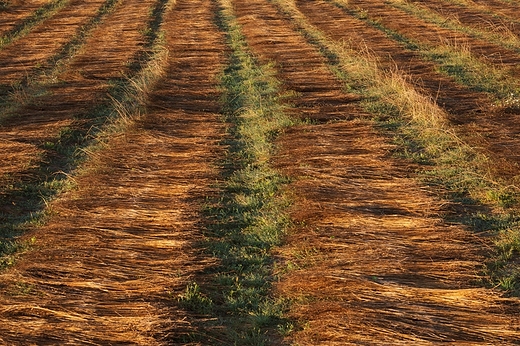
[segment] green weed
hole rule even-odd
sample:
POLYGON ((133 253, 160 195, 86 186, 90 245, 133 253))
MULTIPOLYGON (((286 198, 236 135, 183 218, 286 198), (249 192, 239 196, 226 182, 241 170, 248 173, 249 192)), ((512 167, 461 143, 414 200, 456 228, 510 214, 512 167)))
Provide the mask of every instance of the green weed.
POLYGON ((0 239, 0 269, 7 267, 15 263, 19 256, 25 251, 29 250, 36 242, 36 238, 32 238, 28 240, 24 240, 0 239))
POLYGON ((178 296, 178 300, 181 306, 186 309, 193 311, 199 314, 208 314, 212 312, 213 307, 213 303, 211 299, 201 293, 200 288, 197 283, 193 282, 188 285, 184 294, 178 296))
POLYGON ((496 240, 496 246, 495 255, 492 260, 487 263, 485 271, 489 279, 491 285, 500 287, 511 295, 520 296, 520 270, 519 266, 520 262, 520 229, 518 219, 515 223, 499 231, 496 240))

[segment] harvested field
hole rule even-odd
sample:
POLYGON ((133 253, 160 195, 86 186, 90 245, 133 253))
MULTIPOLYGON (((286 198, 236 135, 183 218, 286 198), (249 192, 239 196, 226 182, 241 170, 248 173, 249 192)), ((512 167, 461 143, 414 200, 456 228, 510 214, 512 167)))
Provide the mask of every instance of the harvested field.
MULTIPOLYGON (((437 71, 433 62, 426 61, 417 53, 404 47, 401 43, 391 39, 385 33, 325 1, 296 1, 299 10, 308 18, 309 22, 338 42, 351 42, 359 49, 367 49, 374 54, 384 68, 391 69, 395 67, 409 76, 414 84, 425 91, 440 106, 446 109, 451 121, 460 128, 460 134, 477 147, 484 147, 488 154, 495 156, 501 161, 499 173, 510 177, 515 176, 520 163, 518 135, 519 130, 514 114, 516 110, 493 107, 493 99, 486 93, 478 93, 437 71), (354 30, 346 32, 345 27, 354 28, 354 30)), ((476 51, 488 52, 488 57, 496 56, 501 64, 517 66, 520 59, 519 55, 473 41, 454 32, 431 26, 383 4, 378 1, 366 1, 358 3, 350 1, 348 5, 354 7, 359 6, 370 13, 384 25, 388 24, 389 28, 420 42, 426 41, 453 40, 467 43, 476 51)))
MULTIPOLYGON (((87 47, 70 62, 67 69, 55 76, 55 82, 22 88, 17 98, 23 99, 6 112, 0 131, 0 155, 6 156, 5 162, 12 163, 0 169, 0 195, 7 196, 0 201, 6 213, 2 213, 2 220, 24 219, 28 214, 35 212, 38 206, 33 203, 24 203, 28 196, 20 191, 25 186, 46 180, 70 169, 65 156, 69 145, 72 150, 86 133, 103 121, 100 109, 108 101, 107 94, 110 90, 110 85, 131 72, 127 63, 140 55, 145 39, 138 30, 146 27, 149 18, 140 14, 153 7, 153 1, 137 1, 127 3, 127 7, 115 12, 110 20, 98 26, 86 43, 87 47), (132 28, 122 31, 122 24, 128 21, 132 22, 132 28)), ((9 65, 5 65, 6 74, 2 74, 8 81, 11 70, 17 66, 23 68, 24 64, 18 65, 10 60, 9 65)), ((26 42, 27 46, 38 52, 42 50, 38 39, 26 42)), ((93 16, 99 6, 99 2, 91 11, 93 16)))
MULTIPOLYGON (((66 7, 54 16, 43 22, 22 38, 19 39, 7 48, 0 51, 1 71, 1 81, 0 90, 12 90, 12 87, 17 84, 34 82, 36 70, 49 69, 49 64, 56 64, 67 44, 70 44, 74 37, 83 31, 86 25, 96 14, 105 1, 94 1, 85 3, 84 1, 73 1, 68 3, 66 7)), ((60 58, 70 58, 70 56, 64 56, 60 58)))
MULTIPOLYGON (((53 203, 53 219, 37 233, 39 240, 38 249, 25 256, 16 268, 5 273, 1 280, 4 294, 0 330, 1 340, 6 344, 128 344, 153 345, 189 333, 190 325, 185 313, 169 305, 170 297, 182 292, 191 275, 212 263, 210 259, 203 259, 192 246, 202 237, 197 204, 213 193, 209 186, 216 176, 211 163, 219 150, 218 145, 223 134, 223 126, 218 120, 218 92, 215 88, 215 74, 221 70, 223 38, 211 23, 211 5, 179 0, 174 8, 165 18, 167 31, 166 44, 171 53, 166 65, 164 77, 157 82, 156 91, 151 93, 148 112, 96 153, 76 180, 77 188, 53 203), (172 24, 182 24, 183 31, 173 30, 172 24), (26 293, 18 290, 21 285, 30 288, 26 293)), ((75 64, 85 64, 98 58, 106 66, 101 71, 95 63, 88 67, 89 74, 106 80, 118 70, 119 59, 125 61, 136 53, 121 43, 131 44, 138 33, 139 23, 146 21, 146 7, 152 3, 136 2, 125 5, 120 15, 115 14, 101 32, 105 38, 110 37, 109 24, 133 22, 137 28, 128 32, 128 37, 121 36, 121 31, 114 32, 114 46, 110 51, 106 43, 88 45, 83 59, 78 58, 75 64), (96 55, 95 48, 101 46, 109 56, 96 55)), ((82 79, 67 85, 87 93, 89 89, 78 88, 82 79)), ((90 94, 94 97, 99 90, 93 89, 90 94)), ((92 40, 102 40, 94 34, 92 40)))
MULTIPOLYGON (((438 203, 406 177, 413 168, 387 157, 390 148, 378 141, 377 136, 363 120, 364 114, 352 107, 347 114, 357 120, 320 125, 296 127, 280 138, 280 169, 297 179, 293 186, 298 201, 293 208, 293 218, 306 226, 295 229, 289 238, 289 246, 281 250, 282 258, 304 268, 290 273, 277 286, 280 294, 305 302, 293 310, 295 318, 308 321, 309 325, 291 341, 297 344, 392 344, 413 342, 419 344, 445 340, 456 342, 500 341, 504 335, 492 336, 490 325, 503 318, 493 315, 498 311, 493 298, 487 304, 488 294, 471 286, 479 259, 479 240, 461 229, 444 224, 437 218, 444 212, 438 203), (471 318, 472 328, 464 328, 460 309, 466 310, 469 301, 483 303, 488 311, 486 319, 471 318), (417 307, 405 306, 412 300, 417 307), (462 300, 452 302, 453 294, 462 300), (441 322, 436 328, 433 321, 441 322)), ((320 104, 327 104, 330 96, 339 91, 331 74, 313 67, 301 61, 317 62, 317 52, 306 46, 301 37, 292 32, 290 24, 279 16, 274 8, 260 0, 235 5, 246 36, 255 52, 266 61, 274 60, 280 68, 281 78, 289 88, 300 91, 300 99, 313 98, 313 91, 305 92, 298 85, 316 84, 321 80, 327 91, 321 90, 320 104), (274 37, 281 37, 277 42, 279 51, 270 50, 274 37)), ((323 7, 305 10, 307 16, 317 17, 324 14, 323 7)), ((323 16, 323 23, 336 24, 336 20, 330 21, 331 16, 323 16)), ((300 1, 300 5, 312 7, 320 3, 300 1)), ((516 339, 517 331, 513 330, 505 333, 516 339)))
POLYGON ((479 28, 485 27, 498 32, 502 32, 506 35, 512 33, 518 37, 520 34, 520 29, 519 25, 520 15, 520 4, 515 4, 514 2, 498 1, 493 0, 489 1, 485 1, 481 0, 473 1, 476 6, 465 6, 462 4, 451 3, 447 1, 421 1, 422 4, 432 9, 441 11, 443 15, 454 18, 462 23, 479 28))
MULTIPOLYGON (((425 22, 387 4, 376 0, 372 1, 356 1, 348 1, 349 7, 356 8, 360 11, 366 12, 366 16, 377 18, 378 23, 391 30, 396 31, 414 40, 431 44, 446 42, 462 43, 470 45, 472 50, 477 54, 494 63, 514 66, 518 60, 519 55, 514 51, 508 50, 491 43, 471 37, 471 36, 445 29, 425 22)), ((448 18, 450 18, 450 14, 443 14, 448 18)))
POLYGON ((5 0, 0 3, 0 12, 1 16, 0 21, 0 37, 4 36, 14 29, 21 26, 28 19, 33 16, 35 11, 41 7, 51 3, 50 0, 31 1, 30 3, 20 0, 5 0))
MULTIPOLYGON (((472 345, 520 345, 520 235, 519 142, 520 84, 514 83, 520 60, 520 47, 507 46, 478 33, 503 25, 517 36, 517 3, 510 1, 461 1, 435 0, 418 2, 365 0, 146 0, 71 1, 0 48, 0 184, 0 344, 9 345, 472 345), (474 62, 489 79, 471 79, 472 67, 463 65, 459 76, 447 67, 461 45, 433 55, 448 42, 463 42, 465 57, 453 65, 474 62), (442 26, 420 16, 413 4, 459 22, 460 27, 442 26), (417 125, 416 109, 425 109, 431 119, 417 125), (435 135, 448 142, 433 154, 435 135), (446 155, 461 152, 452 162, 446 155)), ((0 2, 0 35, 11 32, 46 3, 0 2)))

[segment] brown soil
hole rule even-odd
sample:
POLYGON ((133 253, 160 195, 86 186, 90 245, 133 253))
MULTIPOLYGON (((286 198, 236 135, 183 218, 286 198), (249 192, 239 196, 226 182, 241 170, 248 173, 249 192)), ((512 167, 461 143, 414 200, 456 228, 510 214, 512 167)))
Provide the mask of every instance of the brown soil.
MULTIPOLYGON (((477 286, 475 282, 483 254, 481 241, 463 228, 445 223, 441 217, 445 212, 441 203, 413 180, 411 167, 390 157, 391 148, 378 134, 354 104, 347 110, 339 108, 319 109, 319 105, 313 103, 314 89, 295 97, 294 103, 308 107, 292 109, 297 116, 321 113, 320 118, 327 119, 327 114, 343 114, 346 120, 291 128, 279 141, 281 150, 275 165, 295 180, 290 187, 296 201, 291 214, 297 225, 279 254, 280 261, 291 268, 277 285, 278 295, 293 297, 296 301, 289 314, 302 323, 302 329, 291 336, 288 341, 299 345, 339 344, 429 344, 442 341, 457 344, 520 343, 516 302, 500 298, 500 293, 477 286)), ((266 0, 235 1, 235 8, 249 44, 262 62, 274 61, 282 80, 288 89, 305 90, 305 85, 320 85, 320 102, 329 104, 341 94, 339 84, 324 67, 325 61, 266 0)), ((313 8, 314 17, 323 16, 323 21, 335 22, 320 8, 313 8)), ((309 7, 317 2, 305 2, 309 7)))
MULTIPOLYGON (((495 166, 489 168, 497 175, 510 178, 517 176, 520 162, 520 142, 517 135, 520 129, 514 113, 492 106, 492 101, 483 93, 473 92, 435 71, 435 64, 424 61, 417 54, 404 48, 398 43, 390 39, 380 31, 351 16, 335 6, 324 1, 297 1, 298 7, 307 17, 309 21, 336 41, 354 42, 362 49, 367 45, 372 53, 380 59, 383 68, 391 68, 395 66, 409 75, 418 88, 422 89, 447 111, 452 123, 459 127, 459 133, 475 147, 482 148, 485 153, 495 158, 495 166), (345 26, 351 29, 345 31, 345 26)), ((429 26, 403 13, 384 6, 375 1, 368 1, 361 3, 353 1, 352 6, 361 5, 377 18, 381 18, 382 23, 401 33, 423 40, 436 40, 440 37, 448 37, 448 34, 429 26)))
POLYGON ((22 0, 4 0, 2 3, 0 0, 0 37, 6 34, 15 27, 23 22, 27 18, 32 15, 34 11, 41 7, 43 5, 50 2, 50 0, 35 0, 30 2, 22 0), (9 6, 2 7, 1 5, 7 2, 9 6))
MULTIPOLYGON (((223 149, 219 144, 224 134, 224 129, 219 117, 219 93, 215 85, 215 77, 222 69, 223 38, 212 21, 215 9, 206 1, 180 0, 166 19, 167 44, 170 54, 166 74, 150 97, 150 110, 124 133, 112 139, 104 149, 95 153, 82 175, 76 177, 77 189, 68 193, 53 204, 53 216, 48 224, 33 234, 38 240, 38 248, 25 256, 22 262, 1 276, 0 340, 5 344, 116 345, 148 345, 177 343, 190 329, 190 320, 174 304, 176 296, 181 293, 192 275, 210 263, 193 246, 201 237, 201 203, 215 192, 210 186, 219 175, 213 163, 223 149)), ((121 9, 86 47, 85 54, 92 53, 102 43, 107 55, 85 55, 85 61, 103 61, 104 70, 89 66, 88 74, 107 77, 119 58, 124 59, 133 54, 129 46, 138 32, 132 26, 139 27, 151 3, 136 1, 124 4, 121 9), (113 34, 119 44, 109 49, 111 34, 109 23, 119 30, 113 34)), ((76 79, 65 84, 72 89, 76 79)))

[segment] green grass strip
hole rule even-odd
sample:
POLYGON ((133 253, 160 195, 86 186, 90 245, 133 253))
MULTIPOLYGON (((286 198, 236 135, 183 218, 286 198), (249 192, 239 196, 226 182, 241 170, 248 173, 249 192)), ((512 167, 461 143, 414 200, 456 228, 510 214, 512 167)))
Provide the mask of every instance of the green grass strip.
POLYGON ((228 154, 225 164, 227 175, 222 197, 208 206, 208 214, 214 221, 208 232, 208 248, 222 263, 215 273, 215 288, 210 295, 211 300, 202 300, 196 286, 190 286, 182 300, 204 312, 211 311, 224 321, 230 345, 265 345, 269 340, 267 333, 277 327, 282 331, 287 323, 282 316, 285 302, 270 297, 271 282, 276 279, 273 274, 273 260, 270 249, 280 244, 290 221, 285 210, 289 202, 282 189, 288 181, 269 165, 269 161, 276 149, 273 142, 277 135, 293 123, 285 114, 278 82, 274 76, 274 71, 268 66, 260 66, 250 53, 233 12, 231 2, 227 0, 219 0, 218 24, 226 34, 230 49, 229 64, 222 77, 224 114, 231 125, 228 154))
POLYGON ((29 17, 21 23, 17 25, 11 30, 7 33, 0 37, 0 50, 6 46, 12 43, 18 39, 24 36, 30 32, 32 28, 39 24, 43 21, 51 17, 68 4, 70 0, 54 0, 44 5, 39 8, 29 17))

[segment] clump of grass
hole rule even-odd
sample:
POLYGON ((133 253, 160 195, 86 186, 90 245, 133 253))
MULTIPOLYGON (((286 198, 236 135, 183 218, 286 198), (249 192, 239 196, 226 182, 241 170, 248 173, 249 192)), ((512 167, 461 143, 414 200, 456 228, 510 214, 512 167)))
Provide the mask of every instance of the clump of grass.
POLYGON ((191 282, 193 283, 188 284, 184 294, 178 296, 178 300, 181 306, 186 309, 195 312, 199 314, 210 314, 213 308, 213 303, 211 299, 205 295, 201 293, 200 286, 195 282, 191 282))
POLYGON ((510 223, 507 227, 499 231, 495 241, 496 248, 494 258, 487 263, 485 270, 491 284, 500 288, 506 291, 511 295, 516 296, 520 296, 520 223, 517 218, 514 223, 510 223))
POLYGON ((374 114, 379 126, 393 131, 395 144, 399 145, 396 153, 401 157, 424 165, 424 171, 420 175, 428 184, 439 185, 451 191, 450 198, 460 199, 460 196, 467 196, 473 200, 503 208, 512 207, 516 202, 516 192, 511 190, 506 193, 503 186, 491 177, 488 171, 489 158, 464 142, 449 125, 446 112, 436 105, 435 101, 414 87, 407 76, 397 70, 387 72, 381 71, 375 80, 374 84, 365 91, 369 97, 362 102, 364 108, 374 114))
POLYGON ((7 267, 14 264, 20 255, 24 252, 30 249, 36 242, 36 238, 33 237, 27 240, 9 240, 5 239, 0 241, 0 269, 7 267))
POLYGON ((270 66, 260 66, 249 52, 236 20, 229 0, 220 0, 217 24, 226 32, 230 50, 230 63, 222 78, 226 120, 232 124, 228 143, 229 151, 225 164, 228 176, 224 185, 222 197, 208 206, 208 215, 215 221, 208 231, 208 249, 223 263, 215 274, 217 290, 214 300, 222 303, 214 306, 215 312, 222 316, 229 332, 228 338, 235 344, 262 345, 266 343, 268 330, 276 329, 276 325, 289 323, 282 318, 286 303, 270 296, 271 283, 274 279, 271 249, 280 243, 290 221, 285 211, 289 201, 282 191, 287 180, 268 164, 276 148, 273 143, 274 138, 293 122, 285 115, 278 83, 270 66))
POLYGON ((520 90, 520 85, 516 79, 513 79, 507 68, 500 68, 484 62, 476 57, 472 52, 470 45, 466 42, 454 42, 447 41, 443 44, 435 47, 427 47, 421 52, 426 58, 438 64, 439 71, 453 78, 460 83, 467 86, 471 89, 480 92, 485 92, 490 94, 496 98, 497 102, 504 99, 512 94, 517 95, 520 90))

